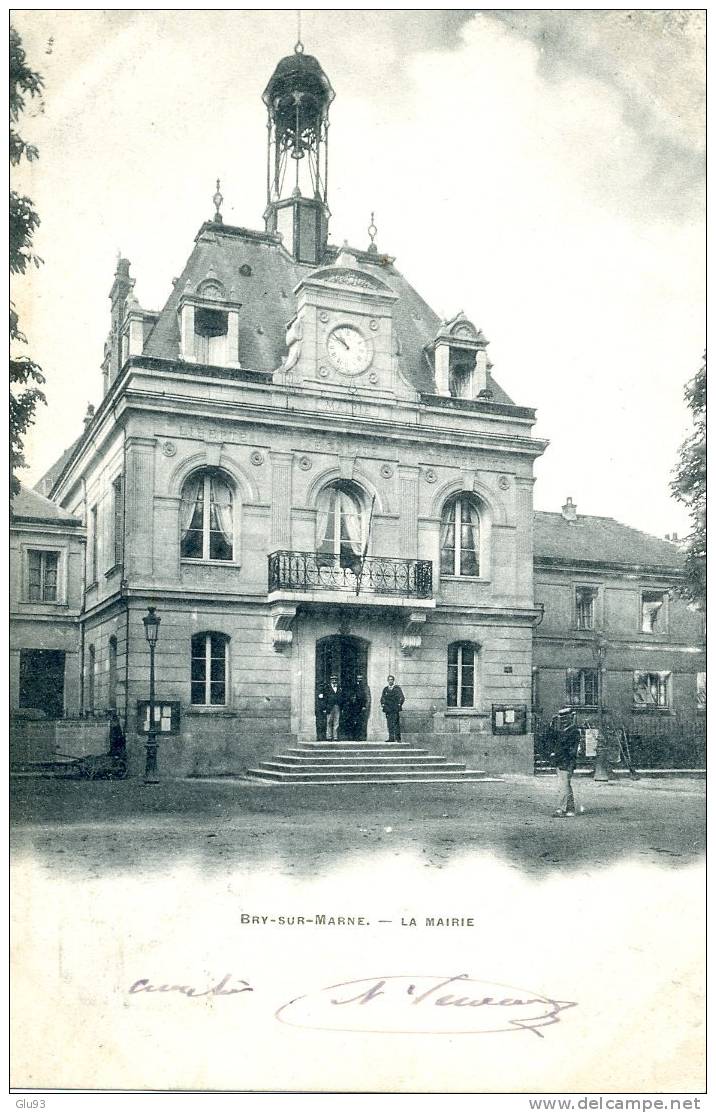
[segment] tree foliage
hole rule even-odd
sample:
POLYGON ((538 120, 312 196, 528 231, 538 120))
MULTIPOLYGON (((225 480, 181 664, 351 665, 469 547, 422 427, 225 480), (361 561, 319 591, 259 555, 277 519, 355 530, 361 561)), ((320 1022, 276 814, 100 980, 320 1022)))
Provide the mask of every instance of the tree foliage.
MULTIPOLYGON (((24 436, 32 423, 37 405, 46 400, 38 386, 45 381, 40 366, 26 354, 17 354, 17 345, 28 343, 20 328, 17 313, 11 301, 10 312, 10 412, 11 494, 17 493, 19 486, 15 473, 17 469, 26 466, 23 453, 24 436)), ((37 148, 23 139, 16 128, 29 98, 41 97, 43 81, 41 76, 29 68, 19 33, 10 27, 10 91, 9 96, 10 118, 10 160, 14 167, 24 159, 32 161, 38 157, 37 148)), ((19 194, 11 187, 9 232, 10 248, 10 267, 12 274, 24 274, 30 264, 39 266, 42 260, 32 251, 32 240, 40 219, 30 198, 19 194)))
POLYGON ((682 444, 671 487, 675 497, 687 506, 691 520, 691 532, 687 539, 686 569, 687 581, 684 594, 701 608, 705 603, 706 595, 706 365, 705 358, 700 370, 685 387, 684 396, 693 416, 694 430, 682 444))

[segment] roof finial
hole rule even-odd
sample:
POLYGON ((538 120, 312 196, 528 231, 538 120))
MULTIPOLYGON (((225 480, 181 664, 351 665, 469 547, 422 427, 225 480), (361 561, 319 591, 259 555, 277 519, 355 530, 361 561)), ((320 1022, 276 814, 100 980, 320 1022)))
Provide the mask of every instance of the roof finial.
POLYGON ((220 210, 222 204, 224 199, 220 191, 220 179, 217 178, 216 183, 216 192, 214 195, 212 200, 216 210, 213 219, 214 222, 219 224, 223 223, 223 219, 220 210))
POLYGON ((293 50, 297 54, 302 54, 304 51, 304 46, 301 40, 301 11, 297 9, 297 40, 293 50))
POLYGON ((367 230, 371 241, 367 251, 377 253, 377 247, 375 243, 375 238, 378 230, 374 221, 374 212, 371 212, 371 222, 367 230))

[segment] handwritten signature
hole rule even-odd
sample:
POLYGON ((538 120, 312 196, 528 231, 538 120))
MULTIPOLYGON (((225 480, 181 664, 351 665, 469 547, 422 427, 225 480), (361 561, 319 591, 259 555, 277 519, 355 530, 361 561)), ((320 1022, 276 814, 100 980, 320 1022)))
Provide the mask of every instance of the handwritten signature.
POLYGON ((301 1028, 389 1033, 480 1034, 503 1032, 530 1031, 540 1038, 544 1038, 540 1029, 559 1023, 561 1012, 576 1006, 577 1002, 559 1000, 527 990, 457 974, 446 977, 400 975, 360 979, 333 985, 294 999, 279 1008, 275 1015, 283 1023, 301 1028))
MULTIPOLYGON (((560 1022, 562 1011, 576 1007, 577 1003, 462 974, 447 976, 392 975, 376 978, 364 978, 335 984, 292 999, 275 1012, 276 1019, 290 1026, 320 1030, 387 1033, 474 1034, 529 1031, 544 1039, 540 1030, 560 1022)), ((171 983, 153 984, 147 977, 136 980, 128 990, 129 994, 180 994, 187 998, 226 997, 255 992, 248 981, 226 974, 220 981, 202 990, 191 984, 171 983)))
POLYGON ((236 987, 228 986, 233 976, 227 973, 218 983, 200 991, 191 985, 166 983, 158 985, 151 984, 149 979, 143 978, 134 982, 127 992, 131 995, 142 993, 178 993, 190 998, 197 998, 211 996, 230 996, 254 991, 248 982, 242 979, 238 980, 236 987))

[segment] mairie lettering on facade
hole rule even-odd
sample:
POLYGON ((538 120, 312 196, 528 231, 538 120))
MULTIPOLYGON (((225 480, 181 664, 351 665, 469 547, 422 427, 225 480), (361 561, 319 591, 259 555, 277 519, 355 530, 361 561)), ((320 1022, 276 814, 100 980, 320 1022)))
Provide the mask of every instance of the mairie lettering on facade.
POLYGON ((682 571, 679 547, 605 520, 579 518, 570 499, 561 515, 533 513, 533 466, 548 444, 532 435, 536 410, 511 400, 494 377, 485 333, 461 311, 442 321, 403 277, 372 220, 363 249, 329 241, 327 128, 334 90, 316 58, 298 50, 279 62, 262 95, 268 115, 267 199, 262 232, 224 224, 220 187, 163 309, 153 312, 138 304, 127 258, 119 258, 110 294, 111 324, 102 366, 104 397, 85 419, 85 429, 32 492, 25 487, 16 500, 12 549, 18 567, 13 605, 13 707, 18 710, 42 706, 58 732, 64 719, 116 708, 127 737, 130 776, 141 772, 148 719, 148 648, 141 619, 153 605, 162 619, 156 654, 156 718, 163 775, 243 773, 289 749, 326 740, 321 698, 334 676, 344 697, 336 742, 383 743, 387 733, 380 695, 390 673, 406 696, 401 716, 402 743, 432 755, 489 771, 532 772, 536 666, 540 669, 542 710, 556 710, 567 697, 590 707, 597 699, 590 646, 594 630, 611 620, 625 648, 613 659, 612 696, 631 715, 636 699, 667 714, 680 699, 696 711, 700 645, 698 623, 672 595, 682 571))

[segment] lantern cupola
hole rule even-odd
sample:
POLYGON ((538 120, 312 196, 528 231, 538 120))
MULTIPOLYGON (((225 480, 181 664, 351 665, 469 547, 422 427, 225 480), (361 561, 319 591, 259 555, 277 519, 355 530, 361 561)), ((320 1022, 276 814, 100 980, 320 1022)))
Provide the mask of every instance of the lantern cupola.
POLYGON ((335 94, 316 57, 304 53, 300 40, 292 54, 280 60, 262 96, 268 112, 267 184, 266 231, 280 233, 285 247, 297 261, 318 264, 322 259, 328 236, 327 170, 328 111, 335 94))

